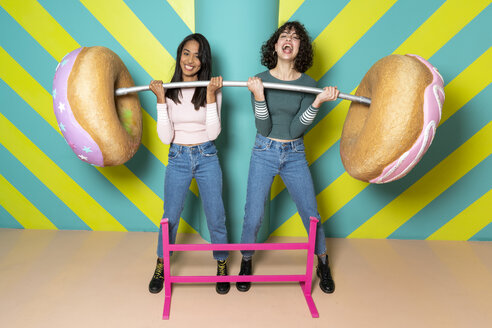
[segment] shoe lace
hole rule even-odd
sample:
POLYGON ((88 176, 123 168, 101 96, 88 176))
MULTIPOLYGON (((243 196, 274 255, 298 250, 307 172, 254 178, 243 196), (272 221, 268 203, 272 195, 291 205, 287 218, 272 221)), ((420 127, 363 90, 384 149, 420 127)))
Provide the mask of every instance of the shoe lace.
POLYGON ((164 278, 163 273, 163 263, 158 263, 156 266, 156 267, 153 278, 158 279, 162 279, 164 278))
POLYGON ((218 261, 218 275, 223 276, 227 275, 226 268, 226 261, 218 261))

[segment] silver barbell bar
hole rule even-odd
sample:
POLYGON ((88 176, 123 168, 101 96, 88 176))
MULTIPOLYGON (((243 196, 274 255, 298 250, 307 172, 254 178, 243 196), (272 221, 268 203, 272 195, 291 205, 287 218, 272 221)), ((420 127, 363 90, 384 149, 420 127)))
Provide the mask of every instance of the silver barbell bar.
MULTIPOLYGON (((291 91, 318 94, 324 91, 323 89, 296 85, 292 85, 280 83, 263 82, 264 88, 291 91)), ((163 87, 166 89, 175 88, 206 87, 210 81, 195 81, 191 82, 181 82, 163 83, 163 87)), ((366 97, 342 93, 340 91, 338 98, 351 101, 357 102, 368 105, 371 105, 371 99, 366 97)), ((118 88, 115 92, 116 96, 121 96, 130 93, 150 90, 150 88, 147 84, 146 86, 137 86, 125 88, 118 88)), ((228 87, 247 87, 247 82, 239 81, 223 81, 223 86, 228 87)))

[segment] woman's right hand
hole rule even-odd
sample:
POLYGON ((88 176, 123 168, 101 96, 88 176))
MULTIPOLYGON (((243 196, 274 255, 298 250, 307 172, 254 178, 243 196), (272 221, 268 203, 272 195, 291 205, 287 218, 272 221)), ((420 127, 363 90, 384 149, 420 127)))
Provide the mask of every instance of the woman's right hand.
POLYGON ((156 95, 157 99, 157 103, 165 103, 165 90, 163 86, 163 82, 160 80, 152 80, 149 86, 151 91, 156 95))
POLYGON ((250 77, 247 83, 248 89, 252 92, 254 96, 256 101, 263 101, 265 100, 264 93, 264 87, 262 81, 259 77, 250 77))

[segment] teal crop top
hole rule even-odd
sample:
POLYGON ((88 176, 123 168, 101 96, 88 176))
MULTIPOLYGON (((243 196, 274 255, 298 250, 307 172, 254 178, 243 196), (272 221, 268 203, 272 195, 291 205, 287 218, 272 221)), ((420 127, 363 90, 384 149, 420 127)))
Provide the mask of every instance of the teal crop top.
MULTIPOLYGON (((265 101, 256 102, 252 93, 252 103, 255 116, 255 122, 258 133, 266 137, 289 140, 301 137, 306 130, 312 123, 319 109, 312 106, 316 95, 298 92, 270 89, 265 89, 265 101)), ((285 81, 274 78, 268 70, 256 75, 264 82, 282 83, 286 84, 316 87, 316 81, 307 75, 303 73, 300 78, 290 81, 285 81)))

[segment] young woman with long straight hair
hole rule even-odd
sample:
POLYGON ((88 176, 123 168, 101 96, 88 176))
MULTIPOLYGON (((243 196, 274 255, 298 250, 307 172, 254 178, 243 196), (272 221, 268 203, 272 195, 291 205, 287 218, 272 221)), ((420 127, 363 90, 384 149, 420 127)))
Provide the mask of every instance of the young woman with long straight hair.
MULTIPOLYGON (((222 76, 211 78, 212 60, 209 43, 203 35, 197 33, 188 36, 182 41, 177 50, 176 67, 171 82, 211 80, 207 87, 164 90, 162 81, 151 81, 150 88, 157 97, 157 131, 162 142, 170 145, 164 185, 164 217, 169 219, 170 243, 175 243, 180 217, 192 178, 196 179, 208 225, 212 243, 227 243, 226 217, 222 197, 222 173, 214 143, 221 130, 220 114, 222 95, 220 90, 222 86, 222 76)), ((159 293, 163 287, 163 263, 162 230, 160 228, 157 251, 157 262, 154 274, 149 285, 150 293, 159 293)), ((213 256, 217 261, 217 275, 227 275, 227 251, 214 251, 213 256)), ((225 294, 231 289, 229 282, 220 282, 216 284, 216 293, 225 294)))

